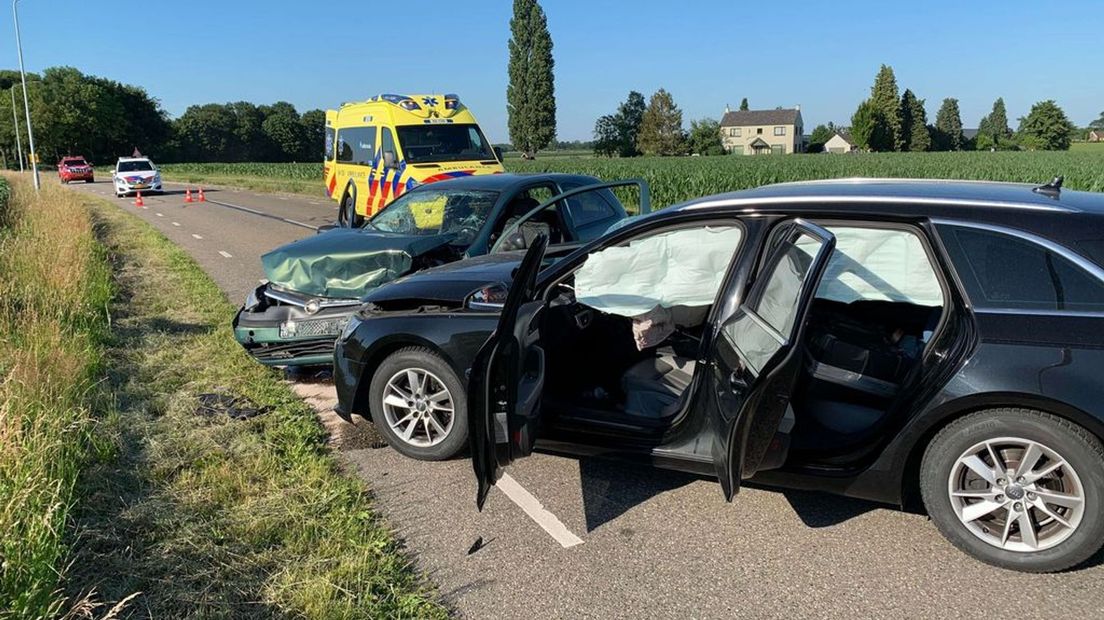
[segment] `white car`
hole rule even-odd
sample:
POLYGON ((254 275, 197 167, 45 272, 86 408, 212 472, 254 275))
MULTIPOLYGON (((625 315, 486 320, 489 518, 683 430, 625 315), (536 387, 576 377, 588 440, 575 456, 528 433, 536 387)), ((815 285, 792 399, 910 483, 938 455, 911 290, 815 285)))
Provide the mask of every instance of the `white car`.
POLYGON ((112 178, 116 195, 121 198, 127 195, 141 191, 161 193, 162 189, 162 182, 160 172, 150 159, 143 157, 131 157, 127 158, 119 158, 115 167, 112 178))

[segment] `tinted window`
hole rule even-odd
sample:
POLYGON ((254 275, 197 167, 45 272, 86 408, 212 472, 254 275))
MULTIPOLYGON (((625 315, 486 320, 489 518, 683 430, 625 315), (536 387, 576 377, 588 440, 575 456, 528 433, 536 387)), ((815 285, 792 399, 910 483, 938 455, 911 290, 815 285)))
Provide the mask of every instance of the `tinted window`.
POLYGON ((566 199, 574 225, 578 227, 584 227, 590 224, 616 217, 617 212, 607 199, 607 195, 610 194, 609 189, 584 192, 566 199))
POLYGON ((335 130, 331 127, 325 127, 324 161, 333 161, 335 154, 335 141, 336 135, 335 130))
POLYGON ((154 169, 152 165, 149 161, 125 161, 117 163, 117 172, 150 171, 154 169))
POLYGON ((1041 310, 1104 311, 1104 283, 1071 261, 1043 246, 1025 239, 1001 233, 959 226, 939 226, 952 259, 974 305, 981 308, 1041 310))
POLYGON ((905 230, 839 226, 828 226, 828 230, 836 236, 836 244, 817 292, 817 297, 847 303, 862 300, 881 300, 936 306, 943 304, 941 286, 921 240, 915 233, 905 230))
POLYGON ((338 146, 337 161, 358 165, 371 165, 375 155, 376 127, 349 127, 340 129, 337 134, 338 146))
POLYGON ((487 142, 475 124, 430 124, 401 126, 397 127, 398 137, 407 162, 416 163, 480 160, 492 160, 496 159, 487 142))

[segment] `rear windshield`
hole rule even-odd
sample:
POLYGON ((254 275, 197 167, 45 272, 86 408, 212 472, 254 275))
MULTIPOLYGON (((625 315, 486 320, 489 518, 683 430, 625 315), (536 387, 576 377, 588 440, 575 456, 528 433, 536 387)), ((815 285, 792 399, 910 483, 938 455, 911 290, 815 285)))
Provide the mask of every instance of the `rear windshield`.
POLYGON ((495 158, 490 146, 477 125, 473 124, 430 124, 401 126, 397 127, 399 141, 406 161, 410 163, 426 163, 475 160, 494 160, 495 158))
POLYGON ((85 160, 79 159, 71 159, 67 160, 63 160, 63 165, 68 166, 83 166, 88 165, 85 160))
POLYGON ((147 171, 153 170, 153 167, 151 163, 147 161, 126 161, 124 162, 118 162, 117 169, 120 172, 147 171))

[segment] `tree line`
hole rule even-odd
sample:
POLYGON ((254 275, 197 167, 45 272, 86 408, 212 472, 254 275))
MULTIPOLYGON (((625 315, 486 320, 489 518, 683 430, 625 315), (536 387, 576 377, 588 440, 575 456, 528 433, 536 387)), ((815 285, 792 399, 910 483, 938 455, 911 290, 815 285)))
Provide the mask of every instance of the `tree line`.
MULTIPOLYGON (((976 136, 970 138, 965 135, 958 100, 954 98, 944 98, 932 124, 928 124, 924 101, 907 88, 899 96, 896 78, 891 66, 882 65, 877 74, 869 97, 860 103, 851 118, 850 137, 859 149, 876 152, 982 150, 1066 150, 1080 131, 1052 99, 1035 103, 1026 116, 1020 118, 1017 129, 1011 130, 1003 98, 997 97, 989 114, 979 121, 976 136)), ((819 151, 837 129, 830 124, 817 126, 810 136, 810 151, 819 151)))
MULTIPOLYGON (((312 161, 320 159, 324 136, 325 111, 316 109, 300 114, 292 104, 283 102, 267 105, 239 102, 190 106, 180 117, 173 120, 143 88, 85 74, 72 67, 53 67, 40 74, 27 74, 27 91, 38 154, 43 164, 52 164, 65 155, 82 155, 95 163, 112 163, 117 157, 130 155, 136 149, 158 161, 221 162, 261 161, 312 161)), ((0 167, 18 168, 16 126, 24 156, 29 152, 20 75, 16 71, 0 70, 0 167), (15 101, 15 118, 11 106, 15 101)))
MULTIPOLYGON (((675 156, 693 153, 704 155, 715 155, 724 154, 719 121, 709 118, 692 121, 689 133, 683 129, 683 114, 668 91, 660 87, 645 104, 644 96, 636 91, 630 91, 625 101, 621 103, 615 113, 602 116, 596 121, 594 131, 594 151, 596 155, 607 157, 633 157, 641 155, 675 156)), ((742 105, 748 105, 745 98, 742 105)))

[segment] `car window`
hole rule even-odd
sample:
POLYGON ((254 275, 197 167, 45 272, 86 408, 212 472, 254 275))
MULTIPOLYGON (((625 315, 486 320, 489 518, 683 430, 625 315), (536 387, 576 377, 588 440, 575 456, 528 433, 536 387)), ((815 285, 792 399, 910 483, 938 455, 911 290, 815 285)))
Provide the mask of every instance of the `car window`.
POLYGON ((152 165, 149 161, 125 161, 117 163, 117 172, 150 171, 154 169, 152 165))
POLYGON ((816 257, 824 242, 801 232, 796 239, 786 240, 774 263, 767 265, 756 286, 752 296, 733 320, 724 325, 723 332, 732 343, 753 372, 758 375, 778 350, 792 337, 796 320, 800 313, 799 306, 801 291, 816 257))
POLYGON ((376 126, 364 126, 362 127, 351 127, 341 128, 337 133, 338 145, 337 162, 359 165, 371 165, 375 155, 376 133, 376 126))
POLYGON ((472 124, 431 124, 397 126, 397 132, 406 160, 411 163, 425 163, 478 160, 494 160, 495 156, 485 138, 477 126, 472 124))
POLYGON ((640 315, 659 306, 670 308, 675 306, 704 307, 713 304, 732 260, 742 242, 743 230, 739 225, 719 225, 713 224, 649 232, 622 244, 591 252, 575 274, 575 297, 578 302, 607 313, 631 317, 640 315))
POLYGON ((497 200, 498 192, 470 190, 437 190, 430 186, 403 194, 370 220, 366 225, 379 231, 412 235, 430 235, 454 233, 458 236, 453 242, 460 244, 470 244, 487 220, 497 200))
POLYGON ((336 135, 335 129, 332 127, 325 127, 325 137, 323 157, 325 161, 331 161, 335 158, 336 135))
POLYGON ((836 246, 830 258, 817 292, 818 298, 848 303, 861 300, 874 300, 904 302, 920 305, 937 306, 944 304, 940 283, 921 239, 914 232, 902 229, 882 229, 869 227, 825 226, 836 238, 836 246))
POLYGON ((998 232, 954 225, 940 225, 939 230, 954 264, 974 305, 979 308, 1060 311, 1104 311, 1104 282, 1063 255, 1030 240, 998 232))

